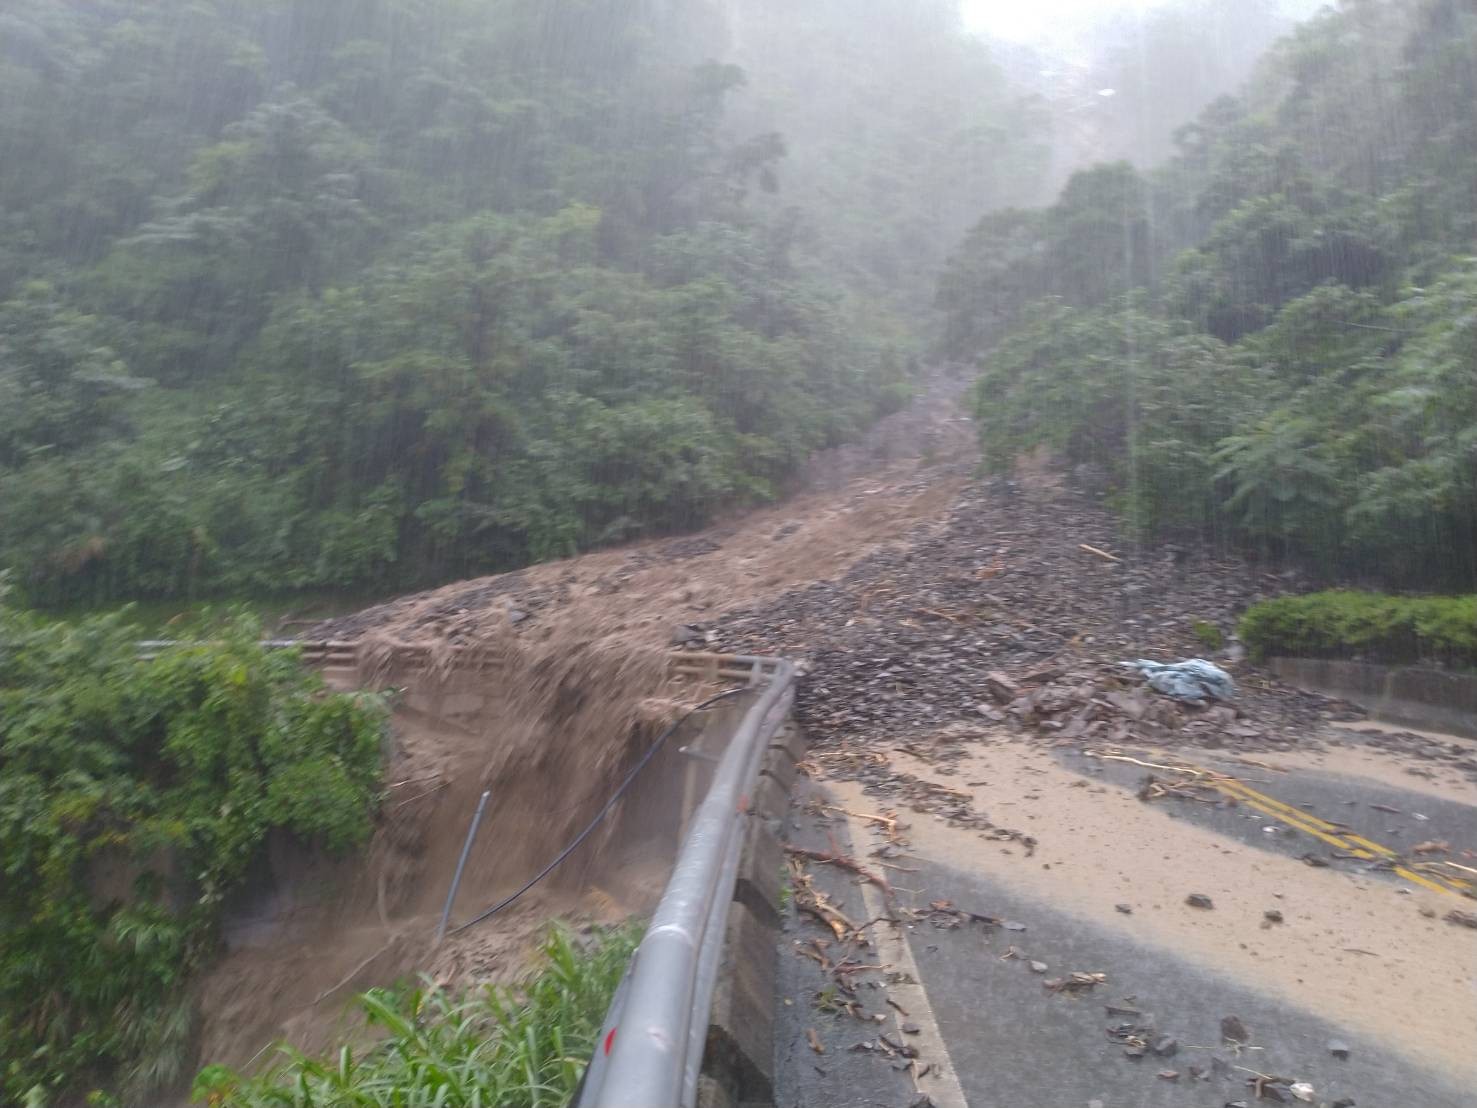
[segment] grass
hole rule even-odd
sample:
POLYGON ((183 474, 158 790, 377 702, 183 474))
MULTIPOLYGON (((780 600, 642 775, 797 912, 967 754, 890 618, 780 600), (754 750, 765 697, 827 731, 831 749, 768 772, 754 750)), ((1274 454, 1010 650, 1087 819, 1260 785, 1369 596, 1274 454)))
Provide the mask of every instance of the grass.
POLYGON ((216 1108, 560 1108, 571 1100, 596 1043, 605 1013, 640 937, 634 926, 599 933, 593 942, 582 947, 563 929, 555 928, 544 944, 540 969, 519 988, 488 987, 458 996, 434 987, 405 991, 374 989, 359 998, 368 1033, 384 1037, 361 1051, 343 1045, 334 1057, 315 1059, 283 1046, 277 1064, 259 1077, 246 1078, 218 1065, 206 1068, 195 1081, 192 1101, 216 1108))

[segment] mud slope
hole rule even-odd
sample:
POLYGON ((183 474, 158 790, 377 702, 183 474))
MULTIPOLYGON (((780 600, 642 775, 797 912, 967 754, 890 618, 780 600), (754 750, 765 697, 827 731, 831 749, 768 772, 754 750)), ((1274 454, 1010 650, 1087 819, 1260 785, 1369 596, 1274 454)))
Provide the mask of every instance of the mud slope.
POLYGON ((340 860, 311 856, 289 842, 276 842, 251 891, 234 905, 226 935, 228 955, 200 984, 201 1060, 243 1065, 277 1039, 312 1051, 339 1042, 341 1015, 357 991, 426 974, 445 984, 508 980, 520 972, 551 918, 612 922, 648 908, 664 882, 684 817, 709 765, 677 753, 712 716, 695 717, 666 745, 610 819, 551 878, 497 917, 435 946, 435 930, 470 818, 484 788, 493 795, 460 891, 453 923, 466 920, 522 885, 565 846, 602 806, 614 786, 699 689, 666 688, 665 654, 561 641, 559 659, 538 651, 508 652, 497 672, 410 676, 381 671, 397 689, 390 762, 379 827, 366 852, 340 860))
POLYGON ((940 372, 925 380, 914 405, 879 422, 861 442, 817 454, 803 476, 806 490, 774 506, 739 514, 688 537, 650 540, 504 574, 452 584, 319 624, 305 633, 308 638, 358 639, 370 634, 388 641, 444 644, 478 641, 505 628, 524 641, 541 641, 574 628, 590 634, 620 634, 649 647, 670 646, 677 625, 710 622, 722 612, 777 596, 786 590, 839 576, 860 557, 944 518, 954 497, 967 485, 976 459, 972 426, 959 405, 968 378, 940 372))
MULTIPOLYGON (((462 885, 455 920, 466 919, 521 886, 575 836, 665 725, 704 690, 668 687, 664 668, 676 629, 846 571, 859 557, 935 526, 966 482, 973 460, 972 431, 956 405, 965 380, 941 373, 928 381, 915 405, 879 423, 863 442, 816 456, 805 477, 809 489, 786 503, 735 517, 695 536, 646 542, 407 597, 310 630, 306 637, 358 640, 362 672, 347 683, 396 690, 391 759, 379 830, 366 853, 340 861, 313 857, 283 842, 231 913, 225 959, 200 985, 201 1061, 246 1065, 280 1039, 312 1051, 342 1041, 347 1004, 359 990, 427 974, 443 984, 506 980, 520 973, 551 918, 613 921, 650 908, 665 882, 684 815, 701 795, 710 764, 676 753, 712 716, 692 719, 645 772, 614 818, 548 880, 499 916, 435 947, 432 939, 470 817, 484 788, 493 791, 488 815, 462 885), (408 643, 432 648, 430 671, 406 671, 402 649, 408 643), (470 647, 485 671, 460 671, 470 647)), ((719 710, 730 721, 743 711, 740 700, 719 710)))

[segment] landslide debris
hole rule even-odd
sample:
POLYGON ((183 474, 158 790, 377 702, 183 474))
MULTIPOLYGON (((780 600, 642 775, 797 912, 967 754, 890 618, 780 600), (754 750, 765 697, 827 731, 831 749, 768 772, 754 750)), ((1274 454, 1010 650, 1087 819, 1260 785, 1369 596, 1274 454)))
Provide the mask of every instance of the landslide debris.
POLYGON ((809 671, 797 698, 797 716, 817 747, 928 732, 956 722, 991 723, 1077 743, 1287 749, 1306 743, 1329 719, 1357 719, 1363 714, 1351 705, 1291 688, 1248 665, 1233 638, 1237 615, 1251 602, 1298 586, 1295 575, 1268 573, 1233 555, 1206 548, 1128 546, 1108 511, 1071 489, 995 480, 962 491, 944 524, 866 555, 838 580, 816 582, 694 629, 717 632, 717 650, 778 654, 803 659, 809 671), (1142 658, 1170 661, 1205 655, 1204 626, 1217 627, 1231 645, 1212 660, 1236 675, 1240 691, 1234 704, 1182 704, 1152 692, 1124 662, 1142 658))

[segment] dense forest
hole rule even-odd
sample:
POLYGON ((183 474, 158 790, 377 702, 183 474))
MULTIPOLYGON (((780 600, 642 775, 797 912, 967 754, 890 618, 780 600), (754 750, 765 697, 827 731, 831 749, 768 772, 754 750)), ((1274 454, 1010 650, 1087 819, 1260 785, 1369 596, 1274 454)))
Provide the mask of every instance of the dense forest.
MULTIPOLYGON (((980 366, 974 401, 986 468, 1006 474, 1024 453, 1045 448, 1109 501, 1141 539, 1191 535, 1303 566, 1331 580, 1424 591, 1471 589, 1477 579, 1477 14, 1471 0, 1342 0, 1275 42, 1291 5, 1190 0, 1118 20, 1075 62, 969 35, 952 0, 6 0, 0 11, 0 874, 0 1103, 148 1104, 187 1076, 193 1056, 189 979, 218 952, 223 905, 274 834, 344 850, 364 842, 376 820, 385 704, 329 692, 246 618, 178 631, 199 640, 142 659, 127 615, 46 621, 31 608, 320 590, 396 590, 701 525, 718 511, 783 495, 813 450, 844 441, 908 400, 914 369, 927 357, 980 366)), ((482 1054, 499 1026, 498 1073, 568 1092, 630 945, 623 932, 580 952, 557 939, 525 1013, 495 993, 486 1010, 429 1011, 418 996, 370 995, 370 1015, 386 1028, 434 1023, 448 1060, 482 1054)), ((1471 664, 1472 600, 1333 593, 1263 606, 1248 623, 1251 646, 1331 654, 1355 646, 1471 664)), ((211 1069, 201 1096, 283 1104, 276 1086, 211 1069)), ((393 1048, 360 1058, 352 1080, 395 1092, 407 1079, 393 1048)), ((299 1058, 289 1072, 310 1100, 351 1078, 299 1058)))
POLYGON ((987 464, 1004 471, 1019 453, 1044 444, 1110 495, 1141 534, 1203 533, 1277 557, 1291 557, 1324 576, 1416 588, 1470 588, 1477 579, 1477 257, 1477 10, 1463 0, 1346 0, 1277 43, 1239 97, 1221 97, 1175 134, 1176 155, 1149 171, 1120 161, 1077 172, 1050 207, 991 212, 974 227, 940 279, 945 349, 955 357, 984 356, 975 404, 987 464))
POLYGON ((17 0, 0 13, 0 555, 24 597, 41 604, 309 589, 386 589, 512 566, 610 541, 699 525, 723 505, 774 497, 807 452, 842 440, 904 400, 935 268, 969 213, 1016 198, 1005 175, 932 177, 951 166, 955 135, 974 129, 975 160, 1044 158, 983 49, 963 34, 951 4, 874 0, 872 29, 839 3, 804 12, 753 4, 771 34, 852 41, 856 52, 895 52, 888 72, 836 62, 826 97, 802 81, 810 60, 755 49, 741 5, 671 0, 158 0, 17 0), (873 132, 841 131, 826 114, 878 101, 939 50, 954 59, 873 132), (745 43, 769 68, 763 88, 733 61, 745 43), (883 213, 878 190, 899 198, 883 213), (951 80, 955 98, 931 100, 951 80))

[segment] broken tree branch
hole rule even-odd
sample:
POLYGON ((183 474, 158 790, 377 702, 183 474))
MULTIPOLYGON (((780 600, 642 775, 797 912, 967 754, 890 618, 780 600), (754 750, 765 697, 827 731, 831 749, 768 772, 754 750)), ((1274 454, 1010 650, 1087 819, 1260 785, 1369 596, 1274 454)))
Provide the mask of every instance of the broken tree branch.
POLYGON ((1121 563, 1122 559, 1094 546, 1085 543, 1081 543, 1078 548, 1113 563, 1121 563))
POLYGON ((835 865, 851 871, 881 889, 890 901, 894 894, 892 888, 885 878, 872 872, 853 859, 837 852, 830 853, 792 846, 785 846, 786 853, 794 857, 798 857, 821 863, 835 865))
POLYGON ((847 816, 871 822, 883 827, 890 832, 895 831, 898 825, 897 817, 889 817, 881 815, 852 811, 838 806, 824 804, 819 806, 821 811, 840 813, 847 816))

